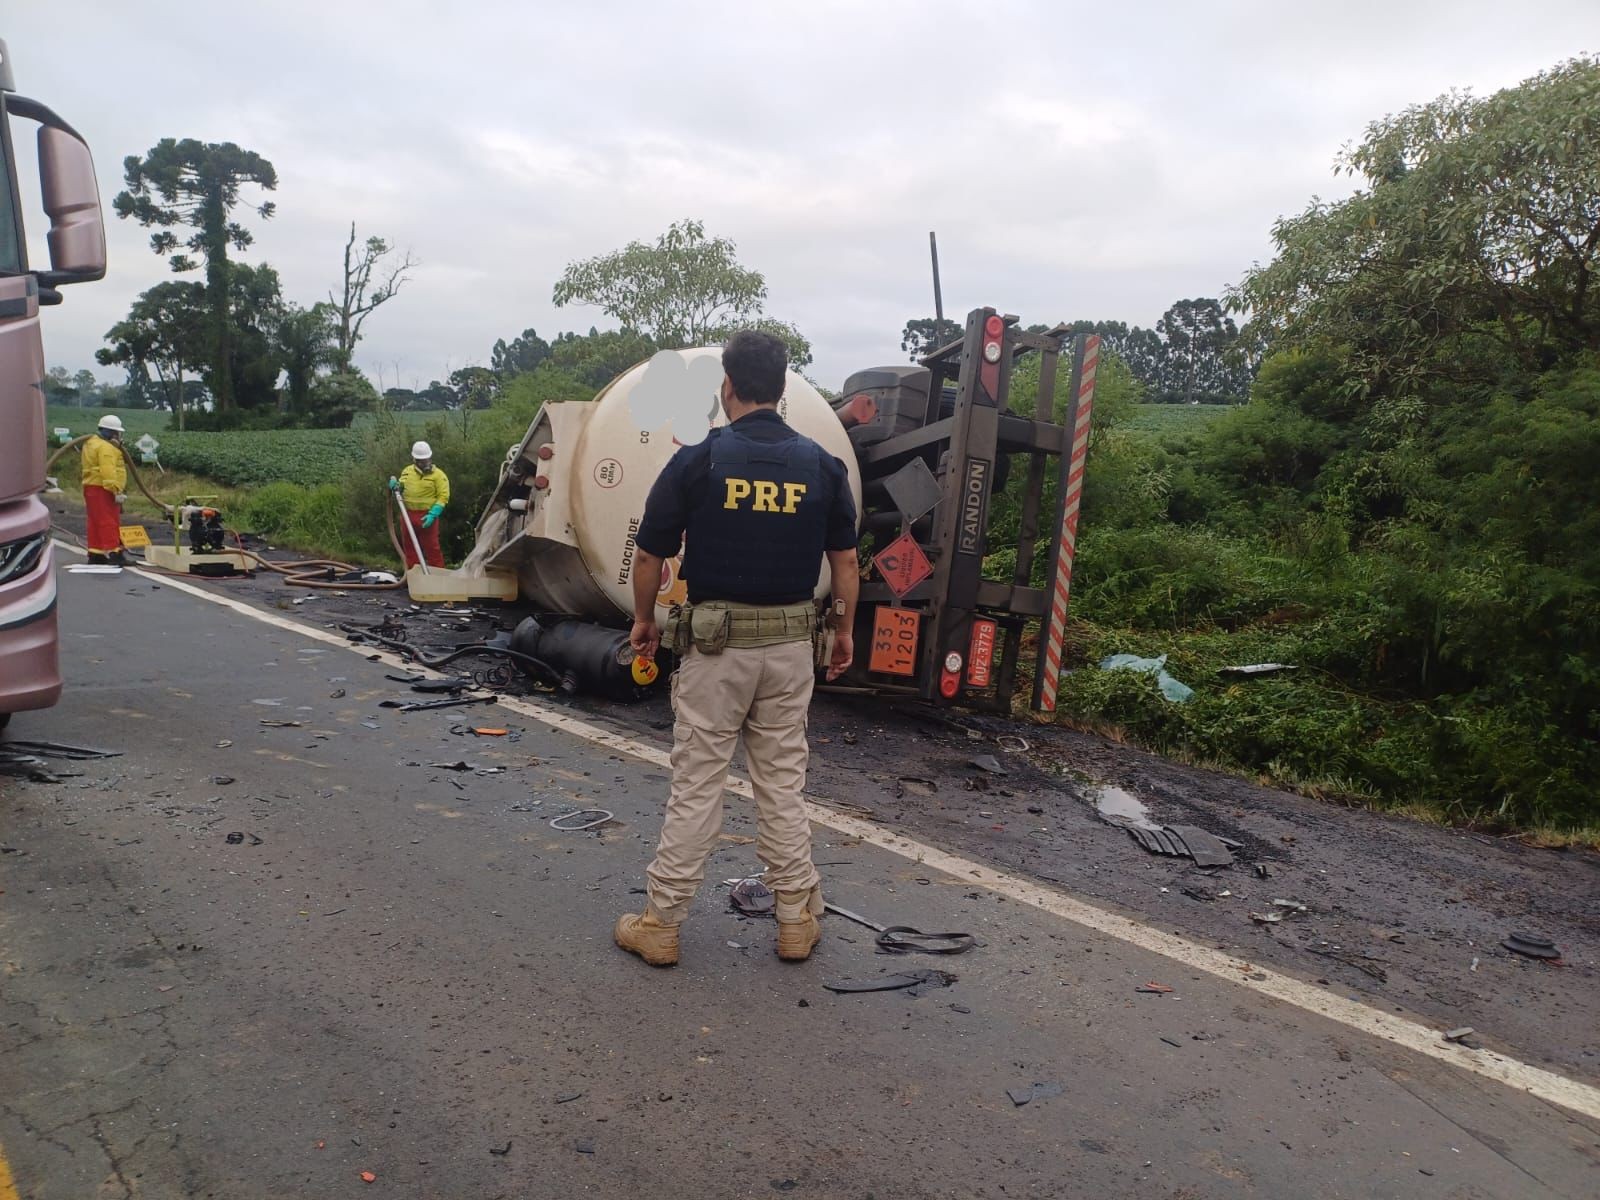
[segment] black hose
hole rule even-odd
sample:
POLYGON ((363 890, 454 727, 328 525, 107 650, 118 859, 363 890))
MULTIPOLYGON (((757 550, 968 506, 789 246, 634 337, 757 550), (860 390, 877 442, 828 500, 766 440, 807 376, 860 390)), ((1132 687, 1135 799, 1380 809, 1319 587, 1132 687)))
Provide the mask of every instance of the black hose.
POLYGON ((559 682, 561 674, 543 660, 506 648, 481 643, 463 647, 439 656, 429 656, 408 643, 347 624, 341 624, 337 627, 348 635, 382 644, 407 658, 431 669, 439 669, 458 658, 476 654, 490 654, 503 656, 530 665, 548 678, 559 682))

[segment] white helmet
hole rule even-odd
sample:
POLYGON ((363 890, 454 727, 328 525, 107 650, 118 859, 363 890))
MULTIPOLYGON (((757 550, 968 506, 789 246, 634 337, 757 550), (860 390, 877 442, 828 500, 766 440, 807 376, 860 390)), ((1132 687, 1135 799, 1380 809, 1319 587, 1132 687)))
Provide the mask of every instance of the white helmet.
POLYGON ((106 414, 100 418, 97 428, 103 430, 110 430, 119 433, 124 432, 124 425, 121 419, 115 414, 106 414))
POLYGON ((415 460, 430 460, 432 457, 432 451, 430 445, 425 441, 420 440, 415 442, 411 448, 411 457, 415 460))

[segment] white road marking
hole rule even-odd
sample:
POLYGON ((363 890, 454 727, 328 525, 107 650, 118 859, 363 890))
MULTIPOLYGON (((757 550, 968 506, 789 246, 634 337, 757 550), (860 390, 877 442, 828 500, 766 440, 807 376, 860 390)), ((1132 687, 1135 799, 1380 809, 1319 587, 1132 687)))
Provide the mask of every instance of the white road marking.
MULTIPOLYGON (((1493 1080, 1592 1119, 1600 1120, 1600 1089, 1487 1049, 1476 1050, 1443 1041, 1440 1030, 1332 993, 1313 985, 1075 899, 1066 893, 906 837, 816 803, 807 802, 812 822, 1083 927, 1338 1023, 1359 1032, 1493 1080)), ((558 710, 518 698, 501 697, 498 705, 588 742, 670 770, 669 751, 607 730, 558 710)), ((131 573, 235 611, 248 618, 370 658, 373 649, 172 577, 130 568, 131 573)), ((376 657, 389 666, 442 676, 385 650, 376 657)), ((754 798, 749 781, 730 774, 727 790, 747 799, 754 798)), ((56 541, 63 549, 82 554, 79 548, 56 541)))

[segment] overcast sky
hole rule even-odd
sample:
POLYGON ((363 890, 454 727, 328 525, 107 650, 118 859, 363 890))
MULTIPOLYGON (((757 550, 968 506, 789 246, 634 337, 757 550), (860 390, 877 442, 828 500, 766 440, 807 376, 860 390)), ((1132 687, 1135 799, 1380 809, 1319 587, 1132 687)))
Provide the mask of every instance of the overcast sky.
MULTIPOLYGON (((370 319, 357 363, 383 385, 422 386, 460 366, 486 362, 496 338, 609 324, 598 309, 553 307, 551 287, 566 263, 660 234, 676 218, 699 217, 768 279, 770 314, 796 323, 815 345, 814 379, 835 388, 852 369, 902 359, 898 337, 905 320, 933 312, 926 234, 938 231, 947 315, 989 304, 1034 323, 1085 317, 1151 325, 1175 298, 1216 294, 1269 254, 1273 219, 1350 188, 1330 170, 1336 152, 1371 120, 1454 87, 1489 93, 1581 52, 1600 50, 1598 0, 1393 0, 1328 3, 1079 3, 809 0, 805 3, 278 0, 260 4, 165 0, 5 0, 0 19, 21 91, 55 108, 91 141, 107 206, 110 268, 105 282, 69 289, 64 306, 46 312, 50 363, 80 369, 137 293, 172 274, 148 248, 148 231, 109 214, 125 158, 168 136, 238 142, 276 164, 275 218, 245 217, 257 240, 243 258, 275 265, 287 297, 309 305, 336 284, 349 223, 410 248, 422 264, 400 296, 370 319)), ((30 231, 35 261, 44 262, 40 217, 30 231)))

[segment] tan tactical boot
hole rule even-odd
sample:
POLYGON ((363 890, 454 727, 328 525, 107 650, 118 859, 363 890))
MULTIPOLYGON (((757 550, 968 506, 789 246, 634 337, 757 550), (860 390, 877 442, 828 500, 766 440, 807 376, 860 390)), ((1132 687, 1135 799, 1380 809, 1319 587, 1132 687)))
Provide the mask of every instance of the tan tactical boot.
POLYGON ((823 910, 820 886, 804 892, 776 892, 775 914, 778 922, 777 953, 780 959, 787 961, 805 961, 820 941, 821 932, 818 914, 823 910))
POLYGON ((653 966, 669 966, 677 964, 679 957, 679 929, 677 925, 662 923, 648 909, 642 914, 625 914, 618 919, 614 929, 614 940, 619 947, 640 956, 645 962, 653 966))

